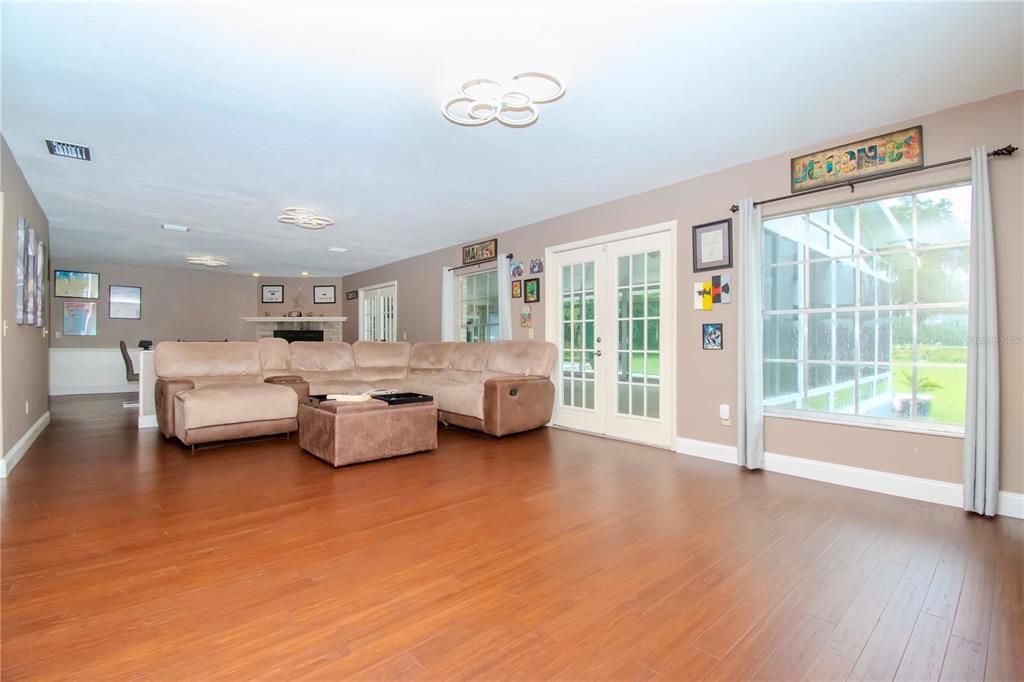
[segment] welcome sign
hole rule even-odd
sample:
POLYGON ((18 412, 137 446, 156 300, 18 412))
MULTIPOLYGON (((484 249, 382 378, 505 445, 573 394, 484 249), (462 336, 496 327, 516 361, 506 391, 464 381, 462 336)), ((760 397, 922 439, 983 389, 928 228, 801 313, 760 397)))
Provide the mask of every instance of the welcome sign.
POLYGON ((791 159, 791 192, 796 193, 834 184, 840 184, 898 170, 923 166, 923 147, 922 126, 910 128, 851 143, 791 159))

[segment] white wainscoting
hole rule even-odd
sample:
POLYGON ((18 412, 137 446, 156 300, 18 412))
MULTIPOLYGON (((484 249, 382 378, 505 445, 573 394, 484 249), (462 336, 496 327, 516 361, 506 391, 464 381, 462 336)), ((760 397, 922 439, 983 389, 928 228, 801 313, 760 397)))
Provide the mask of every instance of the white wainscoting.
MULTIPOLYGON (((854 467, 816 460, 765 452, 765 470, 778 473, 870 491, 956 507, 962 507, 963 499, 962 485, 944 481, 901 475, 877 470, 854 467)), ((678 437, 675 441, 675 452, 738 466, 735 446, 678 437)), ((998 503, 998 515, 1024 519, 1024 494, 1000 491, 998 503)))
MULTIPOLYGON (((49 355, 50 361, 49 394, 54 396, 80 394, 117 393, 138 392, 138 383, 128 383, 125 379, 125 367, 119 348, 51 348, 49 355)), ((138 371, 140 349, 129 349, 136 371, 138 371)))

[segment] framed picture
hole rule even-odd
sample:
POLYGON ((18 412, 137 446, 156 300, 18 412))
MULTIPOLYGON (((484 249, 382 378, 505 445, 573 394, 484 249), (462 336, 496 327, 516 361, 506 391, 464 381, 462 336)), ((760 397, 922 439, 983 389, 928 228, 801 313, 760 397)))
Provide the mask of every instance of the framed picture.
POLYGON ((24 324, 35 326, 36 320, 36 279, 35 275, 36 265, 36 254, 38 245, 35 230, 29 226, 27 234, 24 286, 24 324))
POLYGON ((511 281, 511 294, 512 298, 522 298, 522 280, 517 279, 511 281))
POLYGON ((704 350, 723 350, 723 323, 702 323, 702 346, 704 350))
POLYGON ((109 319, 126 319, 141 320, 141 287, 133 286, 109 285, 109 319))
POLYGON ((283 303, 284 293, 284 285, 261 285, 261 303, 267 304, 270 303, 283 303))
POLYGON ((44 316, 46 293, 46 275, 47 271, 46 258, 46 249, 44 243, 38 242, 35 267, 36 290, 37 294, 36 299, 36 327, 44 327, 44 316))
POLYGON ((531 259, 529 269, 530 274, 542 274, 544 271, 544 262, 543 258, 539 258, 535 259, 531 259))
POLYGON ((346 300, 358 300, 358 290, 354 290, 346 292, 345 296, 346 300))
POLYGON ((314 285, 313 290, 313 304, 332 304, 336 303, 336 289, 335 285, 314 285))
POLYGON ((64 301, 63 306, 63 332, 65 336, 96 336, 97 332, 96 315, 97 306, 96 302, 76 301, 64 301))
POLYGON ((920 125, 797 157, 791 158, 791 193, 798 193, 821 187, 848 182, 895 171, 923 166, 923 129, 920 125))
POLYGON ((497 238, 485 241, 465 246, 462 249, 462 265, 468 265, 481 263, 497 259, 497 238))
POLYGON ((522 261, 512 260, 510 263, 510 276, 513 278, 520 278, 524 275, 523 263, 522 261))
POLYGON ((523 328, 532 328, 532 310, 530 306, 523 306, 521 310, 520 319, 520 326, 523 328))
POLYGON ((535 303, 540 301, 540 282, 539 278, 531 278, 523 281, 523 299, 525 303, 535 303))
POLYGON ((100 274, 96 273, 61 270, 55 270, 54 275, 54 296, 62 298, 74 298, 99 299, 100 274))
POLYGON ((24 218, 19 218, 17 227, 16 264, 16 281, 15 292, 16 324, 24 324, 25 319, 24 314, 26 264, 26 249, 27 225, 24 218))
POLYGON ((732 221, 730 217, 729 219, 693 226, 693 271, 698 272, 732 267, 732 221))

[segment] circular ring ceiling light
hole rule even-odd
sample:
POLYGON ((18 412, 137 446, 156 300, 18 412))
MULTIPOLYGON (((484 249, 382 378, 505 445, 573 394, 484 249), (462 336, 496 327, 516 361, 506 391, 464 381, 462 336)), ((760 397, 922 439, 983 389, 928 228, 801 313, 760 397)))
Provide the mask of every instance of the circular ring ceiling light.
POLYGON ((202 265, 208 267, 221 267, 227 265, 226 261, 222 259, 210 256, 191 256, 186 258, 186 260, 189 264, 198 265, 202 265))
POLYGON ((287 207, 277 219, 279 223, 294 225, 303 229, 320 230, 334 224, 334 220, 325 216, 318 215, 311 209, 299 207, 287 207))
POLYGON ((482 78, 472 79, 463 83, 457 95, 446 102, 442 108, 442 115, 452 123, 469 127, 483 125, 495 120, 509 127, 525 127, 534 124, 540 115, 536 105, 556 101, 564 95, 565 89, 561 81, 551 75, 540 72, 523 72, 513 77, 508 86, 492 79, 482 78))

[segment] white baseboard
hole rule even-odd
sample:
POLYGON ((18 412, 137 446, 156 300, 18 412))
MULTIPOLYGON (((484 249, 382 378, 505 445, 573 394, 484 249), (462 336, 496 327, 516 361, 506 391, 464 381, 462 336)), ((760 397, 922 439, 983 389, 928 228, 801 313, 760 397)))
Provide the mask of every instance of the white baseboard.
MULTIPOLYGON (((963 507, 963 490, 961 484, 897 474, 877 470, 854 467, 811 459, 766 452, 765 457, 765 470, 772 472, 886 494, 956 507, 963 507)), ((727 463, 738 466, 735 446, 678 437, 675 442, 675 450, 680 453, 727 463)), ((998 503, 998 514, 1010 517, 1024 518, 1024 494, 1000 491, 998 503)))
POLYGON ((154 428, 158 427, 157 416, 153 414, 151 415, 139 415, 137 423, 137 427, 141 429, 146 428, 154 428))
POLYGON ((50 413, 48 410, 37 420, 3 457, 0 461, 0 478, 4 478, 8 476, 15 466, 21 459, 50 422, 50 413))
POLYGON ((677 437, 673 449, 678 453, 686 454, 706 459, 733 464, 738 464, 737 451, 736 447, 717 443, 692 439, 677 437))
POLYGON ((119 385, 78 386, 72 387, 51 387, 49 393, 52 396, 75 395, 107 394, 120 393, 139 393, 139 383, 124 383, 119 385))
POLYGON ((1024 519, 1024 494, 1005 491, 1000 491, 997 504, 998 514, 1010 517, 1024 519))

